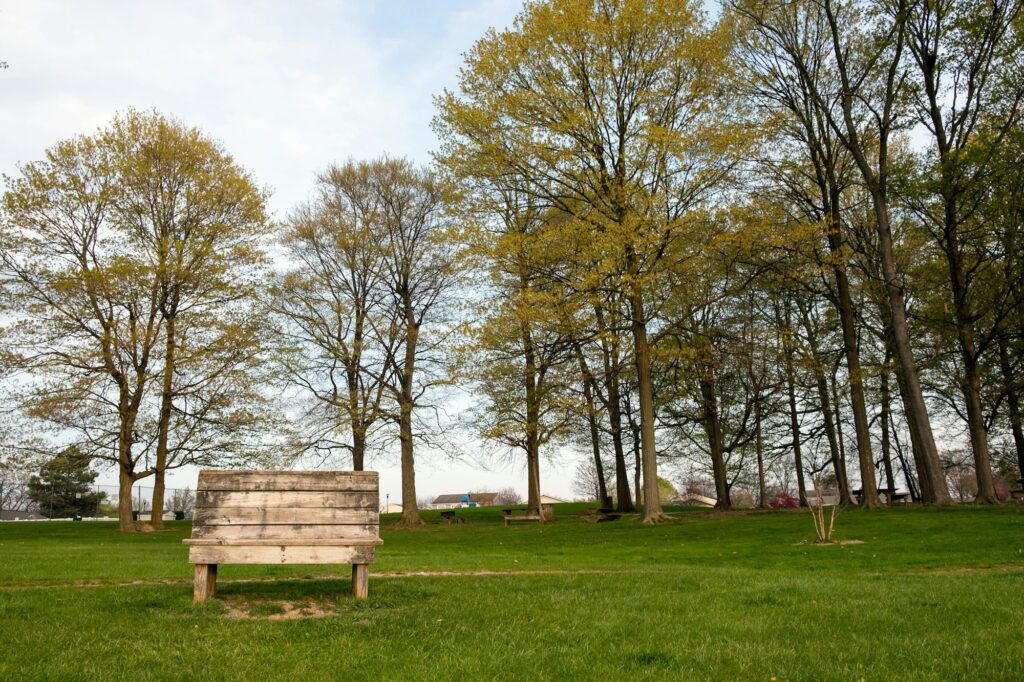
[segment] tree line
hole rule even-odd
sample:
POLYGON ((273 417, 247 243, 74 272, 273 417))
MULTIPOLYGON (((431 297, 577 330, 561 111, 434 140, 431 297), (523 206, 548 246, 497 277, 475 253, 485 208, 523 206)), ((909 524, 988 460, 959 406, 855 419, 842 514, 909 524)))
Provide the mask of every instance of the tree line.
POLYGON ((0 240, 4 282, 4 363, 13 415, 8 450, 14 459, 72 442, 84 456, 117 464, 121 483, 121 527, 130 530, 130 485, 154 475, 154 511, 166 470, 186 464, 278 464, 319 457, 361 469, 381 450, 397 447, 402 467, 403 524, 416 525, 415 446, 463 430, 524 458, 528 506, 539 508, 542 458, 563 446, 586 451, 598 501, 662 520, 659 470, 707 473, 720 508, 730 508, 735 489, 751 488, 762 506, 777 489, 794 489, 803 504, 826 479, 844 502, 876 507, 902 483, 923 503, 946 504, 966 473, 973 500, 996 503, 1002 479, 1024 478, 1021 395, 1024 360, 1024 264, 1022 3, 1014 0, 728 0, 712 20, 697 3, 674 0, 550 0, 527 4, 509 29, 488 31, 466 54, 456 87, 436 97, 438 148, 430 168, 392 157, 333 164, 317 175, 312 198, 276 222, 266 215, 267 191, 201 131, 156 113, 127 112, 99 132, 59 143, 6 184, 0 240))

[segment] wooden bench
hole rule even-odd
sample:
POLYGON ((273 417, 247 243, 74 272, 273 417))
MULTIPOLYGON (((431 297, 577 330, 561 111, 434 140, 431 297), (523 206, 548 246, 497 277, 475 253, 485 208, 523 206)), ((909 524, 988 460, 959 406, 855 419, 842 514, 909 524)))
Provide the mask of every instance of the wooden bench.
POLYGON ((620 514, 615 513, 615 510, 611 508, 595 508, 584 511, 581 516, 586 522, 597 523, 613 521, 620 519, 620 514))
POLYGON ((215 592, 218 565, 223 564, 352 564, 352 591, 358 600, 368 595, 368 569, 379 543, 378 472, 296 471, 220 471, 204 470, 199 473, 191 538, 182 541, 189 546, 189 562, 195 564, 194 602, 203 602, 215 592))
POLYGON ((533 521, 541 523, 552 521, 554 517, 554 512, 551 505, 542 505, 540 514, 531 514, 528 509, 506 508, 502 510, 504 514, 504 525, 507 526, 516 521, 533 521))
MULTIPOLYGON (((893 489, 886 487, 878 487, 877 491, 880 497, 884 497, 886 505, 890 505, 897 502, 907 503, 910 494, 906 492, 899 492, 893 489)), ((851 492, 858 503, 862 502, 863 493, 863 489, 854 489, 851 492)))
POLYGON ((448 524, 456 523, 461 524, 465 524, 465 519, 461 517, 457 517, 455 510, 446 510, 440 512, 440 517, 448 524))

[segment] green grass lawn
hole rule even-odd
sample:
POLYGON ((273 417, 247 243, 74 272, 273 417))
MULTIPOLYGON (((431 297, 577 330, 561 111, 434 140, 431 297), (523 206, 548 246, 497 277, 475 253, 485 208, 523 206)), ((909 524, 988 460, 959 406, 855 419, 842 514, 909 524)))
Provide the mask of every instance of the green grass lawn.
POLYGON ((370 598, 357 604, 349 594, 349 569, 343 566, 222 566, 216 597, 203 607, 191 604, 191 569, 181 539, 189 534, 188 522, 173 523, 162 533, 121 535, 112 522, 0 523, 0 680, 206 679, 565 680, 879 680, 1024 680, 1024 513, 1012 507, 846 511, 837 518, 837 537, 864 543, 816 547, 807 511, 719 515, 682 511, 669 523, 647 528, 630 516, 611 523, 588 524, 577 516, 585 506, 558 505, 554 524, 502 526, 500 510, 460 510, 468 523, 448 526, 428 511, 426 529, 397 532, 384 525, 377 561, 371 566, 370 598))

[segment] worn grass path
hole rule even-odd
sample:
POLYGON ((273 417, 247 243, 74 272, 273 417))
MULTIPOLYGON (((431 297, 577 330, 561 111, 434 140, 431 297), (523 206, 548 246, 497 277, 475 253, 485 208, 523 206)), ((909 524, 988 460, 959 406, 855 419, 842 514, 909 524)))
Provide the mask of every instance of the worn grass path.
POLYGON ((173 524, 167 532, 123 537, 108 523, 0 524, 0 679, 416 679, 583 680, 626 679, 879 680, 1024 679, 1024 514, 1011 507, 849 511, 837 519, 838 536, 864 543, 827 547, 803 544, 814 536, 807 513, 784 512, 721 516, 682 512, 669 524, 648 528, 629 518, 612 523, 584 524, 576 515, 581 509, 565 506, 554 524, 502 527, 499 511, 472 510, 465 525, 430 524, 420 531, 382 531, 385 542, 371 571, 370 598, 358 603, 349 597, 347 571, 339 566, 227 566, 222 568, 217 599, 201 607, 191 605, 190 568, 180 538, 188 536, 188 524, 173 524))

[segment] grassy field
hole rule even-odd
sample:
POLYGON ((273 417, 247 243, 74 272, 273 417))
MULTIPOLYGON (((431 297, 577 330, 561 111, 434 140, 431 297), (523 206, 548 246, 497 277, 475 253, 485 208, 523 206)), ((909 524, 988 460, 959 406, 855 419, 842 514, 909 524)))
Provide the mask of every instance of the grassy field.
POLYGON ((681 510, 670 523, 648 528, 630 516, 611 523, 589 524, 579 519, 580 506, 558 505, 555 524, 502 527, 499 510, 460 510, 469 523, 448 526, 427 512, 428 527, 408 532, 382 528, 383 544, 371 569, 370 598, 357 604, 350 596, 347 566, 226 566, 221 569, 217 597, 205 606, 191 605, 191 568, 180 540, 189 534, 188 522, 172 523, 166 532, 124 536, 109 522, 0 523, 0 679, 107 680, 185 679, 424 680, 636 680, 1024 680, 1024 513, 1013 507, 847 511, 837 518, 837 537, 863 543, 816 547, 808 512, 778 512, 720 515, 681 510))

